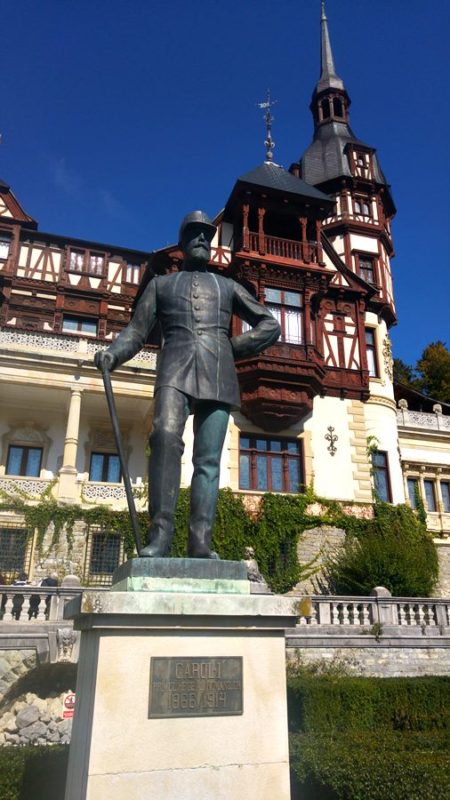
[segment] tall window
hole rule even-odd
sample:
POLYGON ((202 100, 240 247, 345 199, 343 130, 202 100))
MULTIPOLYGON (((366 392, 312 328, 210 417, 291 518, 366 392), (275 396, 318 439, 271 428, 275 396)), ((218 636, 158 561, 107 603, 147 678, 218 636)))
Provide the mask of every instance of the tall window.
POLYGON ((371 216, 371 209, 369 201, 365 198, 354 198, 354 213, 364 216, 371 216))
POLYGON ((408 478, 407 480, 408 496, 410 504, 413 509, 417 509, 417 493, 419 489, 419 483, 417 479, 412 478, 408 478))
POLYGON ((371 328, 366 328, 365 331, 366 346, 367 358, 369 373, 370 377, 379 377, 377 354, 376 349, 376 338, 375 329, 371 328))
POLYGON ((89 566, 89 576, 106 576, 112 576, 120 561, 121 545, 121 535, 103 532, 97 532, 92 534, 92 539, 89 566))
POLYGON ((39 477, 40 473, 43 449, 38 447, 34 447, 14 445, 10 445, 8 452, 6 472, 8 475, 12 475, 34 477, 39 477))
POLYGON ((360 255, 358 259, 359 263, 359 273, 361 277, 369 284, 374 285, 376 281, 375 278, 375 274, 374 261, 373 257, 365 255, 360 255))
POLYGON ((450 513, 450 481, 441 481, 440 483, 443 508, 444 512, 450 513))
POLYGON ((334 98, 333 101, 333 107, 334 115, 338 117, 342 117, 343 115, 343 107, 342 100, 339 98, 334 98))
POLYGON ((304 340, 303 331, 303 299, 301 293, 271 288, 265 288, 265 299, 266 305, 279 323, 281 328, 281 341, 293 344, 302 344, 304 340))
POLYGON ((372 464, 374 479, 374 485, 375 491, 380 500, 386 502, 392 502, 392 498, 390 486, 388 459, 387 453, 382 451, 377 451, 372 454, 372 464))
POLYGON ((11 240, 11 236, 8 232, 0 231, 0 260, 7 260, 10 250, 11 240))
POLYGON ((84 251, 71 250, 70 254, 69 263, 69 267, 71 271, 79 272, 83 272, 84 260, 84 251))
POLYGON ((94 254, 90 254, 88 264, 88 270, 89 274, 99 277, 103 275, 104 262, 104 258, 102 255, 93 253, 94 254))
POLYGON ((321 105, 322 111, 322 117, 323 119, 327 119, 329 118, 331 113, 330 108, 330 102, 327 98, 322 101, 321 105))
POLYGON ((125 267, 124 276, 124 280, 126 283, 135 284, 135 285, 139 284, 140 278, 141 267, 138 265, 128 263, 125 267))
POLYGON ((0 571, 4 577, 10 580, 19 573, 26 571, 27 567, 26 560, 27 549, 28 531, 25 529, 10 527, 0 527, 0 571))
POLYGON ((82 333, 95 336, 97 333, 97 324, 96 320, 87 318, 77 317, 64 315, 62 328, 63 332, 74 333, 82 333))
POLYGON ((109 453, 101 453, 97 452, 91 454, 89 479, 92 481, 118 483, 121 481, 121 471, 119 458, 117 454, 109 453))
POLYGON ((433 480, 424 480, 424 489, 427 508, 429 512, 436 512, 437 508, 436 502, 436 498, 434 482, 433 480))
POLYGON ((296 493, 302 491, 303 480, 300 442, 279 439, 252 437, 241 435, 240 440, 240 488, 259 491, 288 492, 296 493))

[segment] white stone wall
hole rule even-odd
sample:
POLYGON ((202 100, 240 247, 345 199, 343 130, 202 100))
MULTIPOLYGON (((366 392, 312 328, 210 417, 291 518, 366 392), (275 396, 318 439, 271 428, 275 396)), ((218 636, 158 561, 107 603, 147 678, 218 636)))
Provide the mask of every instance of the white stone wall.
POLYGON ((312 467, 314 479, 314 491, 320 496, 332 499, 345 500, 355 500, 354 493, 352 457, 351 450, 349 424, 349 411, 350 401, 337 398, 316 396, 314 400, 313 413, 305 422, 304 428, 311 433, 312 467), (325 438, 331 425, 334 429, 333 434, 339 437, 335 444, 336 452, 333 457, 328 449, 329 441, 325 438))
POLYGON ((378 450, 386 452, 388 457, 389 476, 393 503, 398 504, 405 502, 404 484, 399 453, 398 436, 395 407, 381 398, 372 397, 365 406, 367 437, 374 437, 378 450))

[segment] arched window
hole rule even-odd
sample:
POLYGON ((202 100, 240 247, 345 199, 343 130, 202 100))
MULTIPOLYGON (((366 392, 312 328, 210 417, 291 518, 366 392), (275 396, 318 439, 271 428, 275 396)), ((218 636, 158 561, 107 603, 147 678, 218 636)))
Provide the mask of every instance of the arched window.
POLYGON ((330 116, 330 103, 328 99, 324 99, 321 104, 322 114, 322 119, 328 119, 330 116))
POLYGON ((342 100, 339 98, 335 97, 333 100, 333 107, 334 115, 338 117, 343 117, 343 107, 342 100))

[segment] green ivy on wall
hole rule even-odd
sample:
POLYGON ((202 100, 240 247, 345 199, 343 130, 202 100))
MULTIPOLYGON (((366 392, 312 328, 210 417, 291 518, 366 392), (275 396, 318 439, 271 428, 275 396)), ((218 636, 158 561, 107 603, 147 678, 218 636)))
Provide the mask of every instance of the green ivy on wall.
MULTIPOLYGON (((426 536, 426 530, 421 516, 405 506, 392 506, 375 502, 375 519, 362 519, 347 513, 339 502, 316 497, 311 487, 303 494, 284 495, 267 493, 263 496, 257 516, 253 517, 246 511, 242 497, 227 489, 220 489, 212 545, 222 559, 243 560, 246 546, 253 546, 261 572, 271 589, 278 593, 289 591, 302 579, 306 579, 319 571, 318 557, 301 565, 298 560, 298 541, 305 530, 325 525, 345 529, 349 541, 372 534, 382 525, 383 529, 400 525, 414 531, 414 538, 426 536)), ((21 515, 30 534, 37 531, 37 550, 41 556, 52 551, 64 536, 69 554, 73 545, 73 535, 75 522, 85 523, 87 537, 94 526, 111 533, 120 533, 123 538, 125 552, 128 558, 132 557, 135 549, 131 524, 128 511, 117 511, 105 505, 97 506, 61 505, 52 497, 52 483, 38 501, 17 489, 12 495, 0 490, 0 511, 13 511, 21 515), (51 530, 51 538, 45 554, 43 550, 44 536, 51 530)), ((175 557, 185 557, 188 534, 190 493, 189 489, 181 489, 175 516, 175 529, 171 555, 175 557)), ((147 512, 139 512, 138 516, 143 543, 148 539, 149 518, 147 512)), ((427 540, 430 560, 435 563, 435 548, 427 540)))

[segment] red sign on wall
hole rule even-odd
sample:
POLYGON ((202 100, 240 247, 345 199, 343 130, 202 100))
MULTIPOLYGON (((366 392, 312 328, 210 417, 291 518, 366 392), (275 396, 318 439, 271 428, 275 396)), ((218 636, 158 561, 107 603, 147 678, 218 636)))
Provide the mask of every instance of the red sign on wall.
POLYGON ((75 693, 69 692, 64 694, 63 701, 63 719, 73 718, 74 712, 76 697, 75 693))

